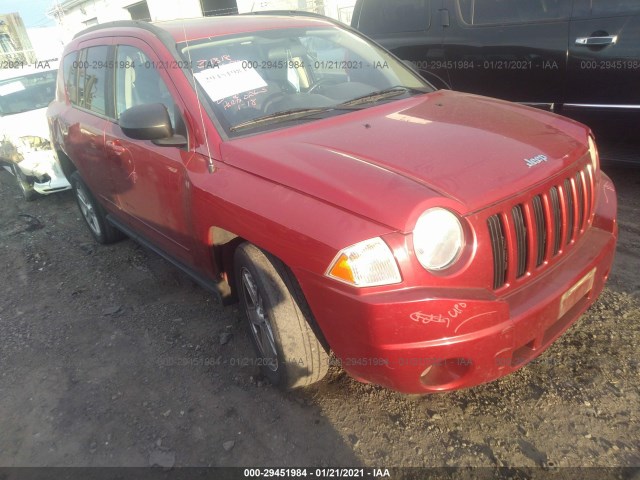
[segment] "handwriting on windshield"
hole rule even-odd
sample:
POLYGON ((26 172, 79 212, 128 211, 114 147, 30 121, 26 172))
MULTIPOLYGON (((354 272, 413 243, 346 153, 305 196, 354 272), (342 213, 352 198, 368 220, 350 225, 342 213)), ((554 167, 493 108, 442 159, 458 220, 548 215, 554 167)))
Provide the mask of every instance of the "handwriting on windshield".
POLYGON ((225 63, 233 62, 231 55, 222 55, 219 57, 213 57, 209 59, 201 59, 196 62, 196 67, 200 70, 215 68, 225 63))
POLYGON ((258 96, 267 92, 267 87, 262 87, 262 88, 250 90, 241 94, 237 94, 217 101, 217 105, 222 105, 225 110, 233 109, 234 108, 238 110, 248 107, 257 107, 257 98, 258 96))

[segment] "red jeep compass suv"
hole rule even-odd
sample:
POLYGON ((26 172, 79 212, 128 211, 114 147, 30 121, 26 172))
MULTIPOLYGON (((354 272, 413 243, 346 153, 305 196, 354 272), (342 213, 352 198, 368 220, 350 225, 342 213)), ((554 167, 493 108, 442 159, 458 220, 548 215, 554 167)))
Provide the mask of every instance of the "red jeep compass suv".
POLYGON ((601 172, 595 142, 587 127, 552 114, 498 100, 449 91, 437 91, 402 62, 355 31, 323 18, 307 15, 249 15, 174 21, 157 24, 118 22, 94 27, 77 35, 65 50, 55 99, 48 111, 52 140, 70 175, 79 207, 94 237, 103 244, 119 239, 122 232, 158 252, 228 302, 239 299, 247 313, 248 327, 265 376, 285 388, 304 386, 321 379, 328 369, 330 351, 352 377, 405 392, 429 393, 472 386, 504 376, 537 357, 596 300, 610 271, 617 238, 616 195, 611 181, 601 172))

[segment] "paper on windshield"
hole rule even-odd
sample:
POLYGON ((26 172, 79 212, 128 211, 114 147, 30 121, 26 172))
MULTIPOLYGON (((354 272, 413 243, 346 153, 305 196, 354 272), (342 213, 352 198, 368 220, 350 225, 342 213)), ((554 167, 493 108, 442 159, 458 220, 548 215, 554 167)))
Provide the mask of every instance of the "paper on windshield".
POLYGON ((255 69, 247 68, 243 68, 243 62, 239 61, 207 69, 193 74, 212 101, 218 101, 228 97, 249 91, 262 88, 267 86, 266 82, 255 69))

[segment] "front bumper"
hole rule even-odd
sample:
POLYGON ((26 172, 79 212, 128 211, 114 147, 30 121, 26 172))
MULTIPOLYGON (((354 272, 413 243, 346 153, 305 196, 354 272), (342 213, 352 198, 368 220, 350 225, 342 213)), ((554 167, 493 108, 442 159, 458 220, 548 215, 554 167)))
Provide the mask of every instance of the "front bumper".
POLYGON ((491 381, 513 372, 538 356, 558 337, 575 322, 600 294, 609 275, 617 243, 616 196, 611 183, 605 176, 595 209, 594 224, 558 264, 537 276, 517 290, 498 297, 491 291, 466 289, 452 290, 423 287, 398 289, 394 287, 371 294, 356 292, 336 285, 328 279, 303 272, 299 276, 307 299, 317 321, 340 364, 350 375, 359 380, 379 384, 405 393, 433 393, 469 387, 491 381))
POLYGON ((53 150, 32 151, 17 165, 27 177, 34 178, 33 187, 36 192, 45 195, 56 192, 70 189, 71 187, 62 170, 53 150))

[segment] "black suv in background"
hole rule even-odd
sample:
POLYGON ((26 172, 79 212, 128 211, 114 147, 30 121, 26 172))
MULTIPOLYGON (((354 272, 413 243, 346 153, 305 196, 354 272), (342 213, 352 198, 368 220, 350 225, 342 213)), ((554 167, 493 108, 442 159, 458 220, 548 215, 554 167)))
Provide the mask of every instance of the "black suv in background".
POLYGON ((606 146, 601 141, 602 155, 607 159, 632 162, 640 157, 640 146, 635 139, 640 118, 640 0, 357 0, 351 25, 369 36, 404 60, 410 60, 425 78, 438 87, 495 97, 548 109, 588 123, 602 137, 607 138, 606 146))

